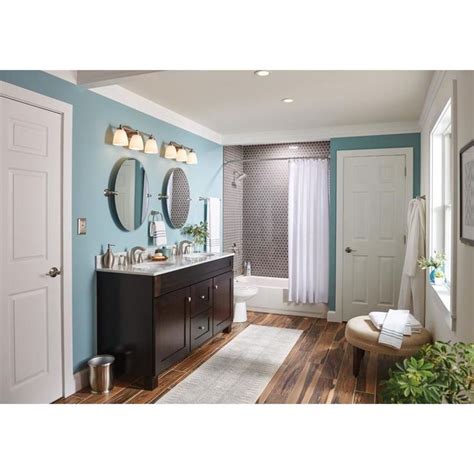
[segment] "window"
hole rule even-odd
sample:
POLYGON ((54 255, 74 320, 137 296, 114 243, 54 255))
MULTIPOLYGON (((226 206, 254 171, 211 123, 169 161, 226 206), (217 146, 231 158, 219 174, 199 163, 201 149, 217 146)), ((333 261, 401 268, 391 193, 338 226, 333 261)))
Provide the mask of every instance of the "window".
POLYGON ((431 256, 434 252, 443 254, 447 257, 443 268, 444 274, 445 290, 450 288, 452 277, 452 263, 453 259, 452 250, 453 243, 452 236, 453 223, 452 218, 452 183, 453 153, 451 111, 451 103, 448 102, 431 133, 431 170, 430 193, 431 198, 430 215, 431 238, 429 247, 431 256))

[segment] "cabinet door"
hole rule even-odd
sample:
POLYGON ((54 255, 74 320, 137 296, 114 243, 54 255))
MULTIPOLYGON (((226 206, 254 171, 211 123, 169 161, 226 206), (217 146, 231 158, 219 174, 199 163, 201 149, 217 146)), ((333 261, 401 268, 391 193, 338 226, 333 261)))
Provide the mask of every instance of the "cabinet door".
POLYGON ((232 324, 233 316, 233 271, 228 272, 213 278, 213 301, 214 305, 213 318, 213 334, 216 334, 232 324))
POLYGON ((155 342, 155 372, 158 374, 176 362, 184 358, 190 351, 190 301, 189 288, 179 289, 154 299, 154 320, 155 324, 154 328, 155 342))

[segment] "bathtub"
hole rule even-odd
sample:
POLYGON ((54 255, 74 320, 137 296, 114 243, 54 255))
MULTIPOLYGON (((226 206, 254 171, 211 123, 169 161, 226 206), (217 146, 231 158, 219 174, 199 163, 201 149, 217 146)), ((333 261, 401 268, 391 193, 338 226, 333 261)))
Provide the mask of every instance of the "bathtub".
POLYGON ((247 309, 251 311, 300 316, 325 318, 327 309, 325 304, 296 304, 288 301, 288 278, 279 278, 255 276, 243 277, 245 276, 238 276, 235 281, 244 281, 259 288, 258 294, 247 301, 247 309))

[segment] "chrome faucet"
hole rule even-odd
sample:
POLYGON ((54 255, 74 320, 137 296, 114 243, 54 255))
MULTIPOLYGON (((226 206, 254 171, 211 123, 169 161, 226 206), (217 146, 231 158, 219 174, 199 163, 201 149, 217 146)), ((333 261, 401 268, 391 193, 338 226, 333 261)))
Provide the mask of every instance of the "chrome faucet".
POLYGON ((136 246, 131 249, 129 253, 129 260, 132 265, 138 263, 142 263, 143 261, 143 253, 147 251, 146 250, 145 248, 140 246, 136 246), (137 260, 136 254, 139 250, 140 252, 137 260))
POLYGON ((179 242, 178 249, 178 255, 183 255, 189 253, 192 247, 192 242, 188 240, 183 240, 179 242))

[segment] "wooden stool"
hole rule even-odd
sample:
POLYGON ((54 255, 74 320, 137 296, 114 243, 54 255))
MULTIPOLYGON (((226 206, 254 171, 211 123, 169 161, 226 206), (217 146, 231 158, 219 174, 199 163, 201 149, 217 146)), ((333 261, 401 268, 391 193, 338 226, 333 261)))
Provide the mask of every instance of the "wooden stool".
POLYGON ((398 350, 379 344, 378 339, 380 332, 375 328, 370 320, 369 316, 359 316, 349 320, 346 326, 345 333, 345 338, 353 347, 353 373, 356 378, 358 376, 362 359, 366 351, 373 352, 379 354, 406 357, 415 354, 423 345, 432 341, 431 333, 423 327, 420 333, 415 333, 410 336, 404 336, 401 348, 398 350))

